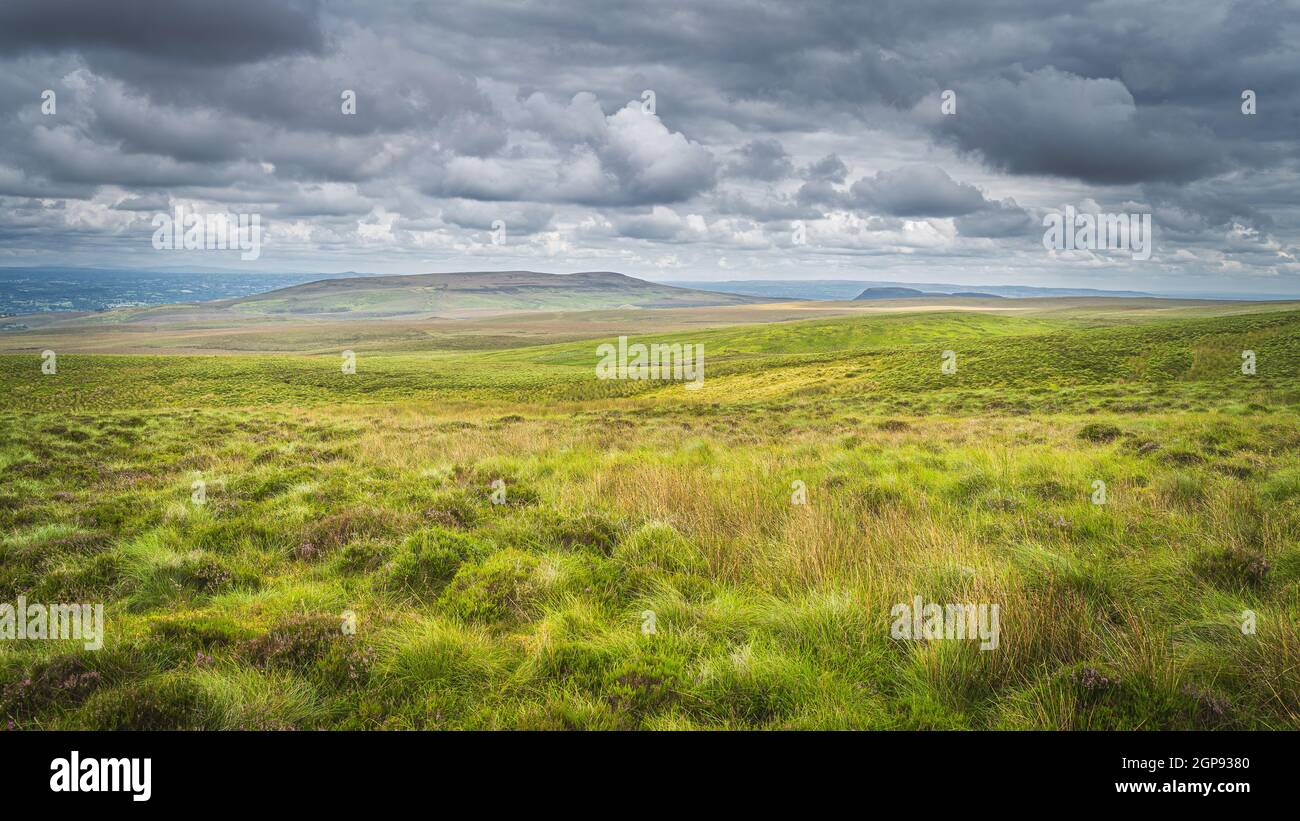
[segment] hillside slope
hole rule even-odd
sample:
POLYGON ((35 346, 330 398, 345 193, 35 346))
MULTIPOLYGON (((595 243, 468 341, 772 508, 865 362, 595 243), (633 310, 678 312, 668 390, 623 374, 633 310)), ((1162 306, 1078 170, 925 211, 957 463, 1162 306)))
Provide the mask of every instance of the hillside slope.
POLYGON ((700 390, 687 391, 674 382, 597 379, 594 371, 599 343, 616 341, 616 335, 521 347, 489 338, 479 350, 463 342, 456 348, 386 352, 367 343, 357 346, 357 372, 338 380, 340 347, 307 356, 119 356, 59 354, 58 379, 40 378, 39 356, 0 354, 0 411, 116 407, 314 405, 374 401, 601 401, 641 397, 679 407, 775 403, 785 412, 795 405, 842 402, 875 413, 1029 411, 1041 408, 1079 412, 1116 401, 1206 409, 1227 404, 1293 406, 1300 402, 1300 311, 1294 309, 1250 314, 1088 324, 1049 318, 955 311, 895 313, 635 335, 636 341, 703 345, 707 380, 700 390), (1244 377, 1240 369, 1244 349, 1257 353, 1259 373, 1244 377), (941 372, 940 357, 945 349, 956 353, 958 368, 951 375, 941 372))
POLYGON ((1300 309, 1110 302, 1105 312, 1083 299, 1034 316, 1019 310, 878 310, 793 322, 637 331, 636 339, 703 345, 707 378, 698 391, 672 381, 599 378, 597 338, 526 347, 390 352, 359 344, 351 372, 337 348, 312 356, 111 356, 58 352, 57 372, 42 372, 40 355, 0 355, 0 601, 103 602, 104 644, 0 640, 0 725, 20 730, 341 729, 790 729, 1249 730, 1300 729, 1300 309), (934 602, 983 602, 1000 609, 987 651, 973 640, 919 641, 892 632, 894 608, 921 595, 934 602), (338 628, 345 609, 362 627, 350 635, 338 628), (1258 368, 1242 373, 1243 350, 1256 355, 1258 368), (943 351, 956 352, 955 371, 941 368, 943 351))

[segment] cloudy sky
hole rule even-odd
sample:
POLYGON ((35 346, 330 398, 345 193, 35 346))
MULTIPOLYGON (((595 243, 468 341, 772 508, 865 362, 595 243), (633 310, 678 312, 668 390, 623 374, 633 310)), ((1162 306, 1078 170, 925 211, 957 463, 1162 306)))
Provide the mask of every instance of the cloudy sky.
POLYGON ((4 0, 0 16, 0 266, 203 267, 256 271, 614 270, 654 279, 843 278, 1300 294, 1300 6, 1295 2, 1071 2, 987 0, 976 8, 926 0, 802 3, 762 0, 386 2, 382 0, 4 0), (1121 252, 1049 252, 1043 245, 1043 215, 1070 205, 1083 212, 1151 213, 1156 241, 1149 261, 1121 252), (152 218, 179 205, 205 212, 260 214, 264 234, 261 258, 245 262, 236 253, 155 251, 152 218), (1243 113, 1243 91, 1254 91, 1256 113, 1243 113), (344 91, 355 92, 356 114, 344 114, 344 91), (492 243, 495 220, 505 223, 504 243, 492 243), (946 90, 954 92, 955 113, 941 108, 946 90))

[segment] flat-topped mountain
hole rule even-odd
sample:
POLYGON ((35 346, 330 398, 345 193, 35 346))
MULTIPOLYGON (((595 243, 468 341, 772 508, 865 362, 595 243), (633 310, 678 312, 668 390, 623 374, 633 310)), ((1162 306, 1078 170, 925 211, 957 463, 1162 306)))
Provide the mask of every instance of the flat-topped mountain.
POLYGON ((711 292, 657 284, 614 272, 592 272, 553 274, 525 271, 502 271, 383 276, 364 276, 322 280, 223 302, 222 306, 239 314, 273 316, 319 316, 331 318, 372 318, 434 316, 477 316, 539 310, 550 311, 589 310, 632 307, 639 308, 698 307, 772 302, 773 298, 711 292))
POLYGON ((927 292, 916 289, 901 287, 872 287, 864 290, 854 299, 859 300, 888 299, 932 298, 941 297, 993 298, 998 299, 1003 298, 995 294, 979 292, 959 292, 949 293, 927 292))

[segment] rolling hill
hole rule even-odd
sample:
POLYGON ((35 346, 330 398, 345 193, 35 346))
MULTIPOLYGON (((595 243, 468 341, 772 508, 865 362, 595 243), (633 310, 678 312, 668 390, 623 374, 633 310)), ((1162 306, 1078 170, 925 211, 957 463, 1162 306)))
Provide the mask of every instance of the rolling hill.
POLYGON ((708 292, 656 284, 614 272, 587 272, 562 275, 524 271, 503 271, 344 278, 323 280, 223 302, 233 313, 275 316, 315 316, 357 319, 484 316, 529 311, 593 310, 625 307, 646 308, 691 307, 748 304, 772 301, 768 298, 708 292))

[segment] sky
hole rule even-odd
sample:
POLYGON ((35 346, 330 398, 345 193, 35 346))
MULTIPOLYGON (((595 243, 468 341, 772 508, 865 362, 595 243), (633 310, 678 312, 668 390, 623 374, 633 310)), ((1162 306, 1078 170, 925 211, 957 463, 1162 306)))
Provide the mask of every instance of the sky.
POLYGON ((992 0, 969 6, 947 2, 586 1, 188 0, 4 0, 0 19, 0 266, 187 267, 256 272, 617 271, 654 280, 856 279, 1300 295, 1300 2, 1071 2, 992 0), (203 214, 257 215, 262 233, 256 260, 233 251, 156 249, 155 220, 179 207, 203 214), (1044 219, 1069 207, 1079 214, 1151 215, 1150 257, 1125 248, 1046 248, 1044 219))

